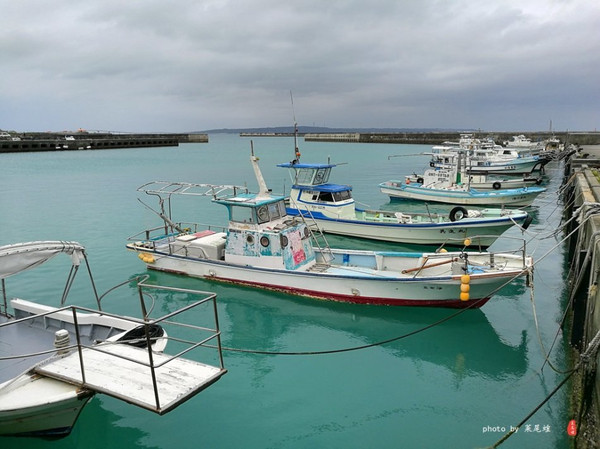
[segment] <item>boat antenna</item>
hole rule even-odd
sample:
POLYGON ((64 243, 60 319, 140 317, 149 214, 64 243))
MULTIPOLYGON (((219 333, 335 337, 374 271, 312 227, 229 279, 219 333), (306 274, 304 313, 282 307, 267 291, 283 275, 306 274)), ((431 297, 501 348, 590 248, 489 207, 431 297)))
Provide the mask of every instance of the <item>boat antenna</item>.
POLYGON ((297 141, 298 131, 298 127, 296 119, 295 114, 292 91, 290 89, 290 94, 294 126, 294 158, 292 162, 292 164, 299 163, 301 154, 300 154, 297 141))

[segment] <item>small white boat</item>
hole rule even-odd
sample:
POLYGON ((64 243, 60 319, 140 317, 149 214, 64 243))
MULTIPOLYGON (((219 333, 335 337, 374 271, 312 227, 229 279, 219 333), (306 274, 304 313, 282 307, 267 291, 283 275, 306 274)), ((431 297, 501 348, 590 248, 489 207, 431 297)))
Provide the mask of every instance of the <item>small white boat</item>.
MULTIPOLYGON (((465 173, 462 178, 469 187, 476 190, 490 190, 513 189, 528 187, 538 186, 543 183, 543 178, 539 177, 534 177, 524 176, 521 178, 515 177, 513 178, 499 177, 491 175, 479 174, 467 174, 465 173)), ((424 179, 424 175, 415 173, 406 177, 412 184, 423 183, 424 179)))
POLYGON ((336 164, 312 164, 300 163, 296 161, 277 165, 289 169, 292 179, 292 185, 287 206, 287 215, 292 216, 304 215, 315 221, 323 232, 369 239, 412 244, 445 244, 462 246, 464 239, 468 237, 478 246, 488 247, 505 231, 514 225, 518 225, 526 229, 532 220, 525 211, 502 209, 466 210, 462 207, 453 209, 449 215, 430 213, 420 214, 378 210, 368 210, 357 208, 352 193, 352 187, 348 185, 328 183, 330 174, 336 164))
POLYGON ((546 189, 538 186, 509 189, 501 189, 502 185, 492 185, 492 190, 481 190, 472 188, 469 182, 471 174, 465 172, 465 166, 459 162, 463 159, 459 157, 457 163, 428 169, 421 176, 416 178, 416 183, 412 182, 414 176, 407 176, 404 181, 396 180, 387 181, 379 185, 381 192, 387 195, 392 199, 405 199, 434 202, 458 205, 485 206, 530 206, 538 195, 546 191, 546 189))
POLYGON ((381 192, 387 195, 392 199, 405 199, 471 206, 517 206, 521 207, 530 206, 538 195, 546 191, 544 187, 529 187, 512 189, 492 190, 478 190, 470 188, 466 185, 455 184, 450 186, 430 187, 420 184, 407 183, 399 180, 391 180, 379 184, 381 192))
MULTIPOLYGON (((227 371, 223 368, 218 325, 209 333, 217 346, 217 366, 202 363, 162 353, 173 334, 165 328, 173 324, 182 310, 169 314, 169 323, 165 322, 166 317, 151 320, 141 300, 144 317, 140 319, 114 314, 101 310, 101 297, 97 295, 83 246, 75 242, 45 241, 15 244, 0 247, 0 275, 2 295, 0 306, 0 435, 59 437, 69 434, 83 408, 96 392, 100 392, 161 414, 167 413, 220 378, 227 371), (6 278, 38 266, 61 253, 71 256, 72 266, 60 298, 59 308, 18 298, 7 301, 6 278), (90 276, 98 310, 64 305, 76 274, 83 260, 90 276), (181 375, 173 376, 174 371, 180 371, 181 375)), ((215 295, 204 292, 184 291, 203 298, 189 306, 184 311, 207 304, 216 321, 215 295)), ((191 344, 187 352, 205 342, 208 328, 197 328, 194 332, 195 338, 202 333, 201 339, 191 344)), ((155 292, 165 287, 145 285, 142 281, 138 284, 140 300, 149 288, 155 292)), ((167 288, 170 295, 181 289, 167 288)))
POLYGON ((537 150, 523 147, 517 148, 506 148, 496 144, 493 140, 489 139, 480 140, 475 138, 470 134, 462 134, 458 143, 447 142, 442 145, 433 146, 431 156, 430 167, 439 168, 449 168, 461 165, 460 169, 469 174, 527 175, 540 170, 553 158, 548 155, 537 152, 537 150))
POLYGON ((144 231, 129 238, 128 249, 137 253, 147 268, 286 292, 304 296, 348 302, 368 304, 456 307, 480 307, 501 287, 532 270, 532 260, 521 248, 517 253, 455 252, 411 253, 332 249, 326 246, 314 247, 313 233, 303 217, 292 217, 287 214, 284 196, 272 196, 264 181, 256 159, 253 155, 251 159, 260 190, 254 195, 242 187, 173 182, 151 182, 137 189, 158 199, 161 210, 156 212, 164 221, 164 225, 144 231), (230 214, 227 230, 215 232, 202 225, 178 223, 170 216, 172 197, 177 195, 211 196, 214 203, 225 206, 230 214))

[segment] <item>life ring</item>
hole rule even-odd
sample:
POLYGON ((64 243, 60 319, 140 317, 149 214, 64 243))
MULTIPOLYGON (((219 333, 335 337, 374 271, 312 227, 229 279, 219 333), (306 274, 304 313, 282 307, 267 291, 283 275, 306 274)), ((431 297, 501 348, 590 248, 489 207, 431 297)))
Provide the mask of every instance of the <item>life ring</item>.
POLYGON ((467 216, 468 214, 467 210, 464 207, 458 206, 452 209, 449 214, 449 220, 453 222, 458 221, 467 216))
POLYGON ((416 181, 417 183, 422 184, 423 184, 424 180, 422 177, 418 177, 416 181))
POLYGON ((494 182, 492 185, 493 189, 495 190, 499 190, 501 187, 501 183, 499 182, 494 182))

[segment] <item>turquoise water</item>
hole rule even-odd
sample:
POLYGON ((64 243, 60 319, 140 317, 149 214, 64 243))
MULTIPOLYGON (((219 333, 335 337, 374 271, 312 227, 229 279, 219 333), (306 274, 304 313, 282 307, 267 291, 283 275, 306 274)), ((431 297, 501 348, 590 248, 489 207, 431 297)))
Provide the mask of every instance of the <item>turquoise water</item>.
MULTIPOLYGON (((102 448, 111 447, 166 448, 481 448, 493 444, 537 406, 564 377, 545 366, 540 341, 549 349, 555 336, 563 311, 566 256, 561 246, 536 265, 534 297, 539 323, 539 336, 535 326, 530 292, 521 281, 505 288, 481 309, 457 314, 455 310, 352 305, 302 298, 154 272, 150 272, 152 282, 217 292, 224 347, 279 352, 313 352, 375 345, 365 349, 322 355, 265 355, 225 351, 226 374, 220 381, 174 411, 161 417, 99 394, 85 408, 71 436, 55 441, 30 438, 0 438, 2 448, 102 448), (382 346, 375 343, 405 336, 382 346)), ((250 139, 231 135, 211 135, 209 144, 186 144, 176 148, 130 149, 0 155, 3 175, 0 179, 0 245, 33 240, 55 239, 80 241, 87 247, 90 261, 100 292, 128 278, 147 272, 135 254, 125 251, 126 238, 160 222, 138 202, 136 188, 148 181, 163 180, 256 186, 249 160, 250 139)), ((404 203, 392 203, 378 191, 377 183, 426 168, 427 156, 410 156, 428 150, 428 146, 301 142, 302 161, 347 163, 335 168, 330 181, 353 184, 355 199, 371 207, 402 210, 404 203), (387 159, 400 153, 407 156, 387 159)), ((512 448, 567 448, 568 390, 561 390, 500 447, 512 448)), ((539 197, 530 209, 536 218, 526 235, 529 252, 539 259, 558 242, 555 238, 544 238, 557 228, 562 208, 556 203, 560 177, 557 165, 548 166, 549 192, 539 197)), ((253 138, 267 184, 278 194, 290 185, 288 172, 274 165, 293 159, 293 138, 253 138)), ((62 288, 63 276, 56 282, 59 259, 27 275, 27 280, 9 279, 8 292, 35 299, 48 297, 48 291, 62 288)), ((224 225, 225 209, 205 199, 176 202, 173 215, 178 219, 224 225)), ((113 310, 131 314, 135 309, 135 290, 129 287, 110 304, 113 310)), ((403 246, 330 237, 330 244, 359 247, 407 249, 403 246)), ((568 366, 561 334, 549 360, 563 370, 568 366)), ((156 307, 166 312, 182 305, 174 298, 156 307)), ((492 249, 514 248, 514 242, 496 242, 492 249)), ((74 292, 85 291, 81 276, 74 292)), ((506 234, 521 237, 517 229, 506 234)), ((154 206, 150 197, 142 199, 154 206)))

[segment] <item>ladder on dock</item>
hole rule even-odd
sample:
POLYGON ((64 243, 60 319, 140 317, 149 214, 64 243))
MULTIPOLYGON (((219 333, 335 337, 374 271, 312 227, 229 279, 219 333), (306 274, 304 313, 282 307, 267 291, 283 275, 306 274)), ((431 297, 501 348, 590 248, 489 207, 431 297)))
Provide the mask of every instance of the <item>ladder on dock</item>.
POLYGON ((226 373, 225 369, 190 360, 152 352, 125 344, 103 344, 93 347, 87 347, 69 354, 63 357, 51 359, 35 368, 36 373, 72 384, 92 391, 109 395, 157 413, 161 415, 168 412, 215 382, 226 373))

